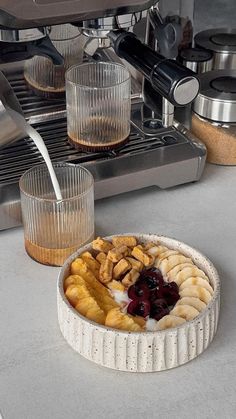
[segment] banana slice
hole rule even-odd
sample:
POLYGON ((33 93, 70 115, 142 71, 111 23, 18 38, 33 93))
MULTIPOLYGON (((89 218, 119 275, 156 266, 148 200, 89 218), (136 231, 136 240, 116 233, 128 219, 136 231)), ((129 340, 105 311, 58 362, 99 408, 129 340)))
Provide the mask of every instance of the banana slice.
POLYGON ((184 281, 180 286, 179 290, 181 291, 183 289, 192 285, 195 285, 200 286, 208 290, 210 293, 212 295, 214 291, 212 287, 211 286, 208 281, 200 277, 190 277, 184 281))
POLYGON ((200 286, 195 285, 191 285, 191 286, 185 288, 181 291, 179 293, 181 298, 184 297, 196 297, 207 304, 208 304, 212 297, 209 291, 204 288, 200 286))
POLYGON ((169 249, 165 251, 160 254, 158 258, 159 260, 163 260, 163 259, 167 258, 172 255, 181 254, 178 251, 169 249))
POLYGON ((166 279, 167 282, 170 282, 175 281, 176 275, 184 269, 188 267, 192 267, 194 266, 192 262, 191 263, 187 262, 179 264, 169 271, 168 272, 165 279, 166 279))
POLYGON ((183 305, 187 305, 191 306, 195 308, 200 312, 206 307, 206 304, 198 298, 194 297, 182 297, 177 301, 176 306, 183 305))
POLYGON ((163 253, 164 252, 168 250, 170 250, 166 247, 161 245, 157 246, 153 245, 152 247, 145 246, 145 250, 148 251, 146 252, 156 257, 163 253))
POLYGON ((192 306, 185 304, 187 305, 182 305, 176 306, 170 311, 170 315, 172 315, 183 318, 184 319, 187 321, 189 320, 193 320, 199 313, 199 312, 197 309, 192 306))
POLYGON ((170 256, 175 255, 179 255, 179 252, 174 250, 168 250, 163 252, 158 256, 158 257, 155 263, 155 265, 158 269, 160 265, 160 264, 162 260, 169 257, 170 256))
POLYGON ((178 254, 176 255, 172 255, 160 261, 160 262, 159 266, 157 266, 161 271, 163 275, 165 275, 173 268, 181 263, 187 262, 190 263, 192 262, 190 258, 185 257, 184 255, 178 254))
POLYGON ((173 328, 186 322, 186 320, 180 317, 179 317, 172 315, 166 315, 159 320, 157 324, 157 329, 155 330, 162 330, 170 328, 173 328))
POLYGON ((197 267, 193 265, 193 266, 184 267, 182 270, 178 272, 173 280, 180 286, 182 283, 183 282, 190 277, 199 277, 209 281, 206 275, 202 270, 197 267))

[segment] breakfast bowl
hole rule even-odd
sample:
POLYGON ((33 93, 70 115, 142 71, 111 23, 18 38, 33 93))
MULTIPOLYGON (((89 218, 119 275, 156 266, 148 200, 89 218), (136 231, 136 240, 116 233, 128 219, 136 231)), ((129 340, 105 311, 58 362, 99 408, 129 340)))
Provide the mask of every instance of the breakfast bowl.
MULTIPOLYGON (((86 245, 70 256, 63 265, 60 272, 57 285, 57 296, 58 318, 60 329, 68 344, 81 355, 97 364, 117 370, 133 372, 153 372, 170 369, 184 364, 200 355, 209 345, 213 339, 217 330, 220 306, 220 280, 217 271, 212 263, 202 253, 186 244, 175 239, 159 235, 149 234, 131 234, 137 241, 138 248, 142 249, 149 248, 149 243, 155 249, 164 249, 166 258, 160 256, 155 259, 156 266, 165 269, 169 262, 169 270, 166 277, 170 282, 174 280, 167 277, 170 272, 178 271, 176 278, 182 278, 178 283, 180 299, 175 306, 171 308, 170 314, 162 318, 158 321, 154 320, 155 328, 151 330, 144 330, 139 326, 132 330, 121 330, 115 326, 111 327, 110 323, 101 324, 82 315, 68 299, 65 289, 65 282, 70 275, 73 264, 86 252, 94 252, 92 243, 86 245), (183 280, 184 268, 186 273, 189 269, 201 273, 183 280), (194 301, 194 306, 198 299, 202 309, 190 308, 184 302, 194 301), (171 259, 176 260, 176 254, 180 259, 180 264, 172 268, 170 264, 171 259), (184 314, 184 309, 188 311, 197 313, 193 316, 184 314), (202 287, 198 284, 206 284, 211 293, 202 287), (168 260, 167 258, 166 247, 168 251, 168 260), (188 286, 190 282, 195 285, 188 286)), ((108 236, 103 239, 111 243, 117 236, 108 236)), ((117 237, 131 237, 131 235, 123 234, 117 237)), ((136 321, 135 317, 127 315, 136 321)))

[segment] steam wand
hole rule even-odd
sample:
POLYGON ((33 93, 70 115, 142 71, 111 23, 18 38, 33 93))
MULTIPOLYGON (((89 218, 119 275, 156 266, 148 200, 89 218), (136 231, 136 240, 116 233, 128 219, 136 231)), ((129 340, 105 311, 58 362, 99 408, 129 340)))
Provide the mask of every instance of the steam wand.
POLYGON ((148 46, 143 43, 137 38, 135 34, 122 30, 110 31, 108 35, 111 40, 112 45, 117 55, 127 61, 145 76, 150 82, 152 86, 160 95, 164 97, 176 107, 185 106, 193 101, 197 95, 199 90, 199 82, 195 73, 172 59, 168 59, 154 51, 148 46))

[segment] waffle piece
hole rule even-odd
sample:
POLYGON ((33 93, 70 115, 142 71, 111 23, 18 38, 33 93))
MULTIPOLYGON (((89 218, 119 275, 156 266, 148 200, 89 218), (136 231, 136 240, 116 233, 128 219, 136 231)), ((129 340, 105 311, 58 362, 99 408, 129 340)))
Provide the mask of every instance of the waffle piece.
POLYGON ((122 280, 122 284, 127 288, 134 284, 137 280, 139 278, 140 274, 136 269, 131 269, 130 272, 128 272, 122 280))
POLYGON ((123 292, 125 291, 125 287, 121 282, 116 280, 114 280, 110 281, 107 285, 107 287, 111 290, 119 291, 123 292))
POLYGON ((89 268, 93 273, 97 279, 99 279, 99 275, 100 263, 94 258, 90 252, 85 252, 80 256, 85 263, 86 261, 86 263, 89 268))
POLYGON ((96 257, 96 259, 100 264, 105 260, 107 256, 106 253, 102 252, 99 252, 96 257))
POLYGON ((142 331, 143 327, 135 321, 135 317, 131 316, 132 315, 125 314, 120 311, 120 308, 115 308, 111 310, 110 310, 106 317, 105 321, 105 325, 114 328, 122 330, 133 331, 142 331))
POLYGON ((128 260, 132 268, 133 269, 134 269, 139 272, 141 272, 144 268, 144 267, 143 263, 136 259, 132 257, 126 257, 126 260, 128 260))
POLYGON ((107 253, 114 247, 110 242, 99 237, 97 239, 93 240, 92 245, 93 249, 102 252, 107 253))
POLYGON ((64 284, 64 290, 66 290, 69 285, 74 285, 79 284, 77 285, 85 284, 85 280, 79 275, 70 275, 65 279, 64 284))
POLYGON ((114 266, 113 273, 113 277, 114 279, 118 279, 123 275, 130 269, 131 269, 131 265, 128 260, 127 260, 123 258, 114 266))
POLYGON ((112 280, 113 268, 114 264, 107 258, 101 263, 99 273, 99 280, 103 283, 105 284, 112 280))
POLYGON ((139 245, 134 247, 131 253, 132 256, 144 264, 145 267, 150 267, 154 264, 155 258, 154 256, 144 251, 141 245, 139 245))
POLYGON ((90 297, 90 294, 86 286, 86 284, 80 285, 72 284, 68 286, 65 292, 65 294, 68 300, 73 307, 75 307, 81 298, 88 297, 90 297))
POLYGON ((82 277, 82 279, 94 289, 101 297, 102 298, 106 297, 109 298, 109 301, 113 307, 116 307, 117 305, 113 298, 111 296, 108 289, 98 280, 96 278, 87 266, 85 262, 80 258, 77 258, 71 265, 71 270, 74 274, 72 276, 76 275, 82 277))
POLYGON ((112 249, 108 252, 107 258, 114 263, 116 263, 120 261, 123 258, 129 254, 129 251, 127 246, 123 245, 112 249))
POLYGON ((118 247, 124 245, 128 247, 132 247, 136 246, 137 242, 136 238, 133 236, 115 236, 112 238, 112 242, 113 246, 118 247))
POLYGON ((104 324, 105 323, 106 315, 102 309, 99 306, 97 302, 92 296, 88 296, 79 300, 75 307, 76 310, 81 314, 87 318, 96 322, 100 324, 104 324))

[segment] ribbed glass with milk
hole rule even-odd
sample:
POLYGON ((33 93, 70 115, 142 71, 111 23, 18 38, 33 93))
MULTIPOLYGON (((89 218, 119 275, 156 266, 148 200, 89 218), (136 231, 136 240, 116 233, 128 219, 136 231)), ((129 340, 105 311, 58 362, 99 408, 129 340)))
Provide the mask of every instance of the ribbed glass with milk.
POLYGON ((57 266, 61 266, 69 255, 77 249, 92 240, 94 235, 94 185, 93 178, 89 171, 81 166, 67 163, 53 163, 53 167, 59 184, 62 196, 61 200, 56 199, 49 172, 45 164, 34 166, 23 174, 20 180, 21 204, 24 229, 25 247, 28 254, 37 261, 43 264, 57 266))

